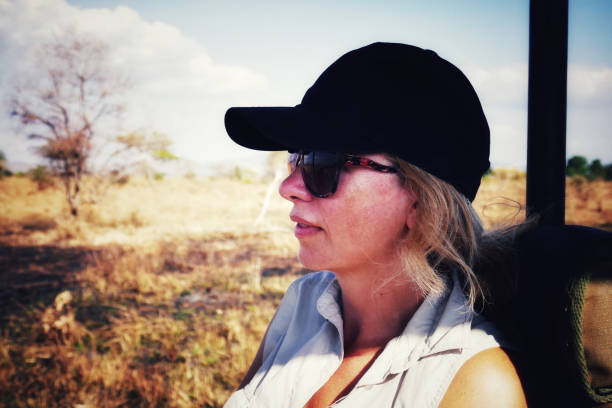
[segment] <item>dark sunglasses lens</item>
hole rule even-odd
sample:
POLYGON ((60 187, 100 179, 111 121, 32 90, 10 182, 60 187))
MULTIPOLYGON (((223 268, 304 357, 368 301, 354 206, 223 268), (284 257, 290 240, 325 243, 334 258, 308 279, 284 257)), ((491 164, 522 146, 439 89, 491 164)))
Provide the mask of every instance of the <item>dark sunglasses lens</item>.
POLYGON ((334 193, 337 187, 338 178, 342 163, 340 163, 343 155, 323 152, 312 152, 304 155, 304 161, 302 171, 304 182, 310 192, 319 197, 327 197, 334 193))

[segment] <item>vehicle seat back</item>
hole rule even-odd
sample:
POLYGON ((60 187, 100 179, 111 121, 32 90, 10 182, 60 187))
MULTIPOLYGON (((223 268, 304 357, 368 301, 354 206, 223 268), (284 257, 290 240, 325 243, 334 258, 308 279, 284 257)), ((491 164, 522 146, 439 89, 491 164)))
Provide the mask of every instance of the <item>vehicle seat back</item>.
POLYGON ((485 306, 483 313, 497 324, 508 337, 517 345, 518 353, 513 356, 527 395, 529 407, 591 407, 612 406, 612 233, 597 229, 579 226, 540 226, 525 233, 516 240, 516 251, 518 271, 517 294, 501 302, 485 306))

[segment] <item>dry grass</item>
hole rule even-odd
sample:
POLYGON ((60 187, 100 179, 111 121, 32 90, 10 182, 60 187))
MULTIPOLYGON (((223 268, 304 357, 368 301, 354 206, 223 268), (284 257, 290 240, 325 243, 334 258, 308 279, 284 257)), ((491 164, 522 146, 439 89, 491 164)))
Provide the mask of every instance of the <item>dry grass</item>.
MULTIPOLYGON (((152 407, 220 406, 234 389, 251 361, 265 328, 289 283, 305 272, 295 259, 296 245, 287 215, 290 205, 277 197, 272 202, 264 223, 253 226, 267 187, 264 183, 228 180, 168 179, 159 181, 131 180, 123 185, 111 185, 105 195, 85 194, 80 217, 75 221, 68 216, 60 189, 41 189, 23 177, 0 180, 0 395, 0 407, 53 406, 103 407, 141 406, 152 407)), ((522 219, 526 181, 520 172, 505 171, 486 178, 474 205, 489 227, 522 219)), ((567 222, 599 226, 612 224, 612 183, 576 181, 568 181, 567 222)), ((88 180, 89 192, 100 181, 88 180)))
MULTIPOLYGON (((273 234, 255 233, 251 234, 211 233, 199 240, 185 240, 179 244, 154 244, 143 247, 106 247, 86 250, 80 265, 59 285, 42 289, 35 284, 42 279, 33 278, 30 296, 14 297, 3 314, 2 334, 0 338, 0 385, 1 401, 8 406, 177 406, 220 406, 236 386, 255 352, 259 341, 288 284, 303 272, 294 259, 283 256, 273 234)), ((41 256, 44 268, 62 257, 60 249, 53 249, 41 256)), ((7 277, 16 282, 22 270, 12 270, 7 277)), ((5 290, 22 289, 7 283, 5 290)), ((13 256, 20 264, 25 256, 13 256)))
MULTIPOLYGON (((0 181, 0 226, 2 230, 14 232, 10 238, 33 244, 90 245, 97 246, 111 244, 145 245, 163 239, 170 241, 178 237, 195 236, 217 231, 249 231, 263 201, 267 185, 260 183, 246 183, 230 179, 207 180, 191 179, 166 179, 162 180, 132 179, 124 185, 114 185, 107 189, 106 193, 98 197, 92 192, 100 180, 85 180, 83 202, 77 221, 70 218, 61 189, 39 190, 36 184, 27 179, 12 177, 0 181), (41 226, 51 220, 58 222, 59 228, 41 231, 38 227, 30 228, 30 233, 24 234, 25 224, 34 222, 41 226)), ((278 198, 271 203, 266 224, 258 226, 259 230, 273 228, 291 228, 287 215, 290 203, 278 198)))

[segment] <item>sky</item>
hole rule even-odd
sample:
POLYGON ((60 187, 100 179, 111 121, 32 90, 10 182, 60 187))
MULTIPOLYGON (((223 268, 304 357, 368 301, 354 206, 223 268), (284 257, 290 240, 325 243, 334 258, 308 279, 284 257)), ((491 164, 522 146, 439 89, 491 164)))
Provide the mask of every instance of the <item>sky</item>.
MULTIPOLYGON (((475 0, 455 1, 291 1, 211 0, 207 1, 123 0, 0 0, 0 99, 7 100, 13 81, 28 72, 27 64, 37 44, 51 38, 66 27, 74 27, 78 32, 96 36, 111 46, 115 67, 130 78, 131 87, 125 96, 127 110, 120 124, 121 131, 143 129, 165 133, 173 140, 172 151, 190 165, 211 170, 228 164, 258 168, 266 155, 235 146, 226 135, 223 124, 224 111, 231 106, 292 106, 298 104, 306 90, 324 69, 345 52, 376 41, 401 42, 431 49, 460 68, 472 82, 479 96, 491 129, 491 160, 493 168, 510 167, 524 169, 526 165, 528 32, 528 1, 475 0)), ((568 76, 567 156, 580 155, 612 163, 612 33, 612 1, 570 1, 569 21, 568 76)), ((10 163, 33 163, 32 142, 10 116, 6 105, 2 105, 6 114, 0 116, 0 146, 10 163)))

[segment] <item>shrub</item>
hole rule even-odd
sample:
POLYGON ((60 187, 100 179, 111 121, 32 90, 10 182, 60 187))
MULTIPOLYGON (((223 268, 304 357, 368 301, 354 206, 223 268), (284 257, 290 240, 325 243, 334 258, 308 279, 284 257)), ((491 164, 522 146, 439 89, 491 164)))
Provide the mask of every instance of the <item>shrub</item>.
POLYGON ((591 181, 598 179, 612 180, 612 163, 605 165, 602 164, 601 160, 595 159, 589 164, 586 158, 582 156, 573 156, 568 161, 566 167, 566 175, 570 177, 581 176, 591 181))
POLYGON ((230 177, 234 179, 247 184, 253 183, 257 177, 257 173, 251 169, 243 168, 238 166, 234 166, 233 173, 230 177))
POLYGON ((566 174, 571 177, 577 175, 586 175, 588 171, 588 162, 586 158, 582 156, 573 156, 568 160, 566 168, 566 174))
POLYGON ((24 218, 21 222, 21 226, 23 230, 32 231, 48 231, 57 228, 58 224, 53 218, 46 217, 41 215, 34 214, 24 218))
POLYGON ((39 165, 28 172, 28 175, 32 181, 36 182, 40 190, 45 189, 53 184, 52 176, 47 167, 43 165, 39 165))
POLYGON ((609 165, 604 166, 604 176, 605 180, 612 180, 612 163, 608 164, 609 165))
POLYGON ((6 168, 6 157, 3 151, 0 151, 0 179, 1 179, 6 176, 10 176, 11 172, 6 168))
POLYGON ((604 167, 599 159, 596 159, 592 161, 592 162, 589 166, 588 177, 591 181, 592 180, 605 177, 605 172, 604 167))

